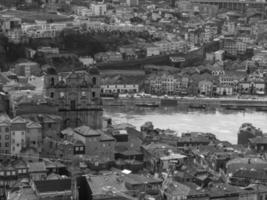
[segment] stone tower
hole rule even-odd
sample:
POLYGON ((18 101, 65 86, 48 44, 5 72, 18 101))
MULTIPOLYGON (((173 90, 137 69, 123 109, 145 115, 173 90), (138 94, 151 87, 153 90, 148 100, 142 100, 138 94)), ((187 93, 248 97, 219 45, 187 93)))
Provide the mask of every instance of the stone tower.
POLYGON ((66 72, 57 73, 54 68, 48 68, 44 80, 44 91, 46 96, 51 98, 58 106, 58 114, 62 117, 63 121, 62 128, 71 127, 75 127, 83 125, 87 125, 92 128, 97 129, 101 128, 102 122, 102 104, 100 96, 100 76, 98 71, 95 67, 88 70, 82 70, 78 71, 66 72))

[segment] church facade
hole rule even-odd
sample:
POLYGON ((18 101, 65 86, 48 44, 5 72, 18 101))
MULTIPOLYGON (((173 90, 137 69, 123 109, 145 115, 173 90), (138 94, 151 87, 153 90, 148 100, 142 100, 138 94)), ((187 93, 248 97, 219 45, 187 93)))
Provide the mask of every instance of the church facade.
POLYGON ((94 129, 100 129, 102 124, 102 104, 100 96, 100 76, 98 70, 94 68, 87 70, 74 71, 70 72, 65 72, 57 73, 54 68, 48 68, 44 80, 44 91, 46 96, 51 98, 56 104, 58 108, 58 113, 62 118, 62 128, 71 127, 77 127, 83 125, 89 126, 94 129))

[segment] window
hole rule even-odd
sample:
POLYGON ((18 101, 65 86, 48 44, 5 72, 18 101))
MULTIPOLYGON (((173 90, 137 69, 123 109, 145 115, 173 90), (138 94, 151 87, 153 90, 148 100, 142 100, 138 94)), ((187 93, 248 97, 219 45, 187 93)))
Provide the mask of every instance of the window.
POLYGON ((0 171, 0 176, 4 176, 4 172, 2 171, 0 171))
POLYGON ((84 147, 80 147, 80 151, 84 151, 84 147))
POLYGON ((16 172, 14 171, 12 171, 12 175, 16 175, 16 172))
POLYGON ((70 104, 71 110, 75 110, 76 108, 76 101, 75 100, 71 100, 70 102, 71 106, 70 104))
POLYGON ((5 144, 5 147, 9 147, 9 143, 7 141, 5 144))
POLYGON ((79 147, 75 147, 75 151, 79 151, 79 147))
POLYGON ((20 145, 18 142, 16 146, 19 147, 20 145))
POLYGON ((55 82, 54 78, 53 76, 50 80, 51 87, 52 86, 54 86, 55 82))
POLYGON ((86 96, 86 92, 84 91, 82 91, 81 96, 84 97, 86 96))
POLYGON ((95 85, 97 84, 97 80, 96 77, 93 77, 92 80, 92 84, 95 85))
POLYGON ((65 95, 64 92, 60 92, 60 98, 64 98, 65 95))
POLYGON ((11 175, 10 171, 8 171, 6 172, 7 176, 10 176, 11 175))
POLYGON ((48 128, 52 128, 52 123, 48 123, 48 128))
POLYGON ((8 140, 9 139, 9 135, 5 135, 5 139, 8 140))
POLYGON ((15 143, 15 139, 12 139, 12 143, 14 144, 15 143))
POLYGON ((52 91, 50 94, 51 99, 52 98, 54 98, 54 93, 52 91))
POLYGON ((7 126, 5 129, 5 132, 9 132, 9 128, 7 126))
POLYGON ((96 94, 95 96, 95 92, 92 92, 92 97, 95 98, 96 94))
POLYGON ((14 135, 12 136, 15 136, 15 132, 11 133, 14 135))

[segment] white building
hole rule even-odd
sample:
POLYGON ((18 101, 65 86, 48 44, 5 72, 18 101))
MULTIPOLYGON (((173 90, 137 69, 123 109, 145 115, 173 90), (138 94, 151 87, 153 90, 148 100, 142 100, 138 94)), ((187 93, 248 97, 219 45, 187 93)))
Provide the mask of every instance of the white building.
POLYGON ((92 14, 95 16, 101 16, 105 15, 107 11, 107 7, 106 4, 102 3, 92 3, 91 6, 92 14))
POLYGON ((215 61, 223 61, 223 56, 225 51, 223 50, 219 50, 215 52, 214 53, 215 57, 215 61))
POLYGON ((79 61, 85 66, 89 66, 95 64, 95 60, 91 57, 79 57, 79 61))
POLYGON ((74 6, 73 9, 73 11, 76 15, 84 17, 88 16, 92 16, 93 15, 92 10, 84 6, 74 6))
POLYGON ((126 2, 128 6, 138 6, 139 4, 139 0, 127 0, 126 2))
POLYGON ((129 84, 125 83, 127 84, 107 84, 101 85, 101 93, 104 94, 114 94, 119 93, 117 94, 130 93, 138 93, 139 91, 139 85, 137 84, 129 84))
POLYGON ((155 45, 151 45, 153 44, 149 45, 146 47, 146 56, 149 56, 147 57, 151 56, 160 55, 160 52, 159 47, 158 47, 155 45))
POLYGON ((233 87, 225 85, 219 85, 221 86, 217 86, 216 89, 216 94, 223 96, 229 96, 233 95, 233 87))
POLYGON ((155 42, 154 45, 157 46, 160 52, 160 53, 164 54, 165 53, 172 53, 177 51, 181 52, 185 52, 186 50, 186 43, 183 41, 158 41, 160 42, 155 42))

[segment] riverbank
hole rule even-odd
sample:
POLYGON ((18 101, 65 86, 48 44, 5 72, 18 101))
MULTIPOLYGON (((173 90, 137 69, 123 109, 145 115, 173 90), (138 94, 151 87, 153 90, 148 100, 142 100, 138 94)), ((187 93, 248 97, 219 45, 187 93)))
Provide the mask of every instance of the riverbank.
POLYGON ((158 105, 159 106, 182 106, 196 108, 217 108, 219 107, 229 109, 240 109, 253 108, 259 111, 267 111, 267 98, 263 98, 263 97, 255 99, 243 99, 235 97, 229 98, 212 98, 190 97, 180 97, 166 98, 154 97, 150 97, 130 98, 125 97, 121 98, 102 98, 103 104, 105 106, 129 106, 142 105, 146 107, 158 105))

